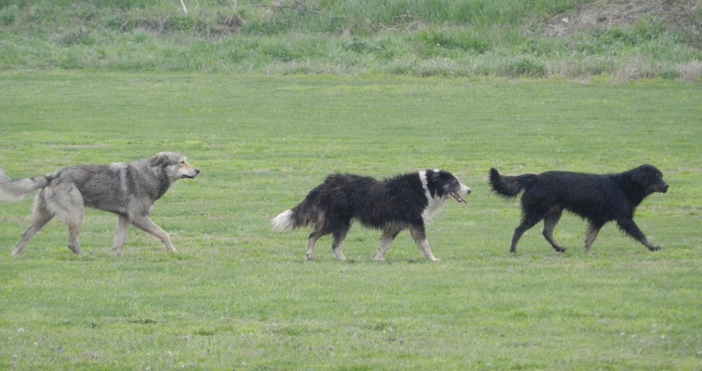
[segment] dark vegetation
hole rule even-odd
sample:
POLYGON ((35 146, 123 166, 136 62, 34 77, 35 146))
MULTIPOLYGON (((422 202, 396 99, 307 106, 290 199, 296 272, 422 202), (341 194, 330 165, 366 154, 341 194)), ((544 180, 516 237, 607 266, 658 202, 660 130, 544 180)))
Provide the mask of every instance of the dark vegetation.
POLYGON ((298 74, 319 73, 342 74, 402 74, 420 76, 457 76, 562 77, 580 79, 603 76, 622 81, 643 78, 698 80, 702 74, 702 9, 700 0, 637 0, 619 1, 589 0, 423 0, 411 2, 400 0, 53 0, 0 0, 0 69, 85 69, 212 71, 240 73, 298 74))

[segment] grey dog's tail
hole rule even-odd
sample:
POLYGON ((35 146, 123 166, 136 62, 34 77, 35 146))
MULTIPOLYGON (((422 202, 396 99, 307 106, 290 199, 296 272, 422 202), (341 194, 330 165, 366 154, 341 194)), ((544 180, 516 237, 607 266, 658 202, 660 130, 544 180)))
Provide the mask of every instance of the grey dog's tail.
POLYGON ((531 187, 536 182, 537 178, 537 174, 526 174, 515 176, 505 176, 500 174, 495 168, 491 168, 490 171, 489 177, 492 188, 496 193, 506 198, 514 198, 522 191, 531 187))
POLYGON ((281 232, 289 228, 293 230, 311 225, 321 221, 324 216, 323 211, 318 207, 319 201, 319 189, 317 188, 311 191, 302 202, 293 208, 285 211, 274 218, 271 222, 272 227, 276 230, 281 232))
POLYGON ((0 167, 0 200, 11 202, 18 202, 25 199, 35 191, 44 187, 49 183, 50 179, 49 175, 14 180, 8 177, 0 167))

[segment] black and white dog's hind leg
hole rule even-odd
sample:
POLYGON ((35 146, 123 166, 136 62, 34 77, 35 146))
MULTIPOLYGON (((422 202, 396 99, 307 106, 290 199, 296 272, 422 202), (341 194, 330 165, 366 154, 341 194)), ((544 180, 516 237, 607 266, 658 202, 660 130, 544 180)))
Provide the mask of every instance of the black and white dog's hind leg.
POLYGON ((384 257, 386 252, 387 252, 391 245, 394 240, 399 233, 399 231, 385 231, 381 237, 381 244, 378 250, 378 252, 373 261, 379 262, 383 262, 385 261, 384 257))

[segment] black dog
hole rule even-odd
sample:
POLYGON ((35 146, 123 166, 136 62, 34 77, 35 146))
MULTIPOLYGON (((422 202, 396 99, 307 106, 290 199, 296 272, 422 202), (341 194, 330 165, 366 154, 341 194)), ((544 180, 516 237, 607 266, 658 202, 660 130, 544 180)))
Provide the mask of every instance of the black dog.
POLYGON ((515 253, 517 244, 522 234, 544 219, 543 237, 559 252, 566 251, 554 239, 552 233, 561 216, 564 209, 588 220, 589 228, 585 242, 585 252, 588 252, 602 226, 610 221, 615 221, 622 230, 652 251, 660 250, 659 246, 651 244, 633 220, 635 209, 647 196, 655 192, 667 193, 668 185, 662 178, 662 174, 654 165, 642 165, 631 170, 616 174, 592 174, 558 171, 551 171, 538 174, 525 174, 517 176, 503 176, 494 168, 490 168, 490 182, 494 191, 506 198, 514 198, 522 191, 522 222, 514 231, 510 252, 515 253))
POLYGON ((357 220, 366 227, 382 230, 381 245, 375 258, 376 261, 382 261, 394 238, 403 230, 409 229, 415 242, 426 257, 433 261, 437 260, 433 255, 426 238, 425 227, 434 213, 438 211, 450 196, 458 202, 467 203, 462 196, 468 194, 472 191, 460 182, 454 175, 447 171, 436 169, 404 174, 380 181, 370 177, 348 174, 330 174, 323 183, 311 191, 300 204, 282 213, 272 220, 272 226, 277 230, 294 229, 311 225, 315 229, 308 238, 307 259, 314 258, 314 248, 318 239, 328 234, 333 234, 332 250, 339 261, 345 261, 341 245, 351 227, 353 220, 357 220))

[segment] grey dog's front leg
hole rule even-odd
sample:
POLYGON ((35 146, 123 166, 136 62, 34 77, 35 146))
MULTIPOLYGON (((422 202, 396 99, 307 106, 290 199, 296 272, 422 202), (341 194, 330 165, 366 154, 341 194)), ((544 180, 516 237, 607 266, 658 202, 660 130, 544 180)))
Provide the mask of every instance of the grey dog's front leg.
POLYGON ((174 253, 177 252, 171 242, 170 238, 166 232, 157 225, 147 216, 143 216, 132 220, 132 224, 146 232, 151 234, 159 238, 169 251, 174 253))

